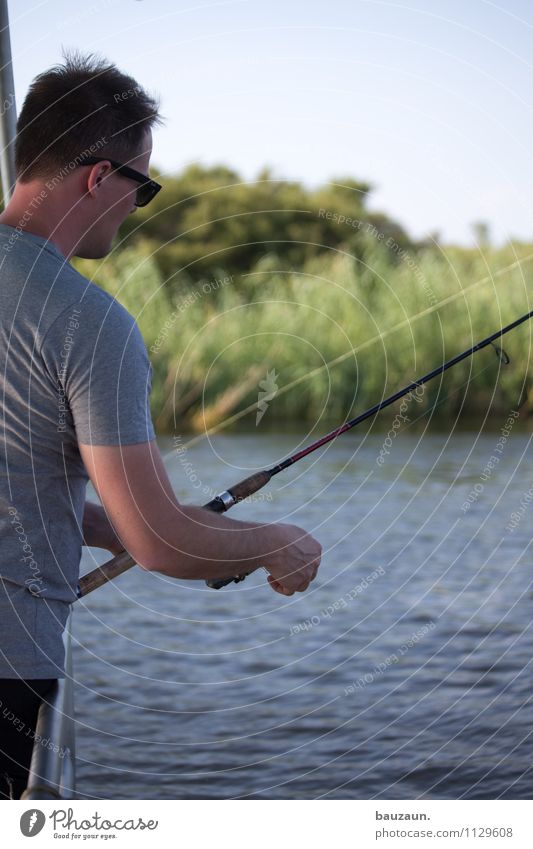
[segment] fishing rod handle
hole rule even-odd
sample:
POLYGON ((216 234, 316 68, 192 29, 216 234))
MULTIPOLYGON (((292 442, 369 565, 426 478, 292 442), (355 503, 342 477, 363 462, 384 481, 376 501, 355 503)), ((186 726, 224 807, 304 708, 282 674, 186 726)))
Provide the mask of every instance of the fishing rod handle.
MULTIPOLYGON (((256 492, 267 484, 272 476, 270 471, 263 470, 248 477, 217 496, 203 507, 214 512, 222 513, 228 510, 235 504, 245 499, 256 492)), ((207 580, 205 582, 208 587, 217 590, 231 583, 238 583, 244 580, 250 572, 235 575, 231 577, 207 580)))
POLYGON ((218 495, 209 502, 204 505, 204 508, 220 513, 225 512, 240 501, 244 500, 262 488, 269 482, 272 475, 269 470, 264 470, 250 476, 218 495))
POLYGON ((81 598, 96 589, 115 578, 137 564, 127 551, 123 551, 110 560, 83 576, 79 580, 77 593, 77 597, 81 598))

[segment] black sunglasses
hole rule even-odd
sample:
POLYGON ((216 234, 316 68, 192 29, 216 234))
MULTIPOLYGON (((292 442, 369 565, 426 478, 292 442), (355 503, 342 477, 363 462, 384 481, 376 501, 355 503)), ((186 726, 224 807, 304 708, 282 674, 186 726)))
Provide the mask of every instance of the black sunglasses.
POLYGON ((126 177, 134 180, 140 183, 136 191, 135 207, 145 207, 155 196, 161 190, 162 186, 145 175, 127 166, 105 157, 100 157, 86 156, 81 160, 80 165, 93 165, 107 160, 117 172, 126 177))

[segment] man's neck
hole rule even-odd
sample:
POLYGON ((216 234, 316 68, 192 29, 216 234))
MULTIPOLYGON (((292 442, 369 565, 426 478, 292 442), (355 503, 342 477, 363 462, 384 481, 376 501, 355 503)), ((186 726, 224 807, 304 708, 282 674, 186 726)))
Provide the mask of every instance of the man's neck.
POLYGON ((10 226, 46 239, 52 243, 64 257, 69 258, 73 253, 77 240, 67 217, 62 209, 57 209, 44 184, 36 181, 25 183, 17 183, 13 195, 6 208, 0 215, 0 223, 10 226))

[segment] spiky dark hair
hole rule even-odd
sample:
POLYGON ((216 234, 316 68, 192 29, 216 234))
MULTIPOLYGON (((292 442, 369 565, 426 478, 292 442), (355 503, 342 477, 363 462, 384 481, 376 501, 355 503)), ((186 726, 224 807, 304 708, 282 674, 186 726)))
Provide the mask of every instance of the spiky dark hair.
POLYGON ((15 152, 17 179, 23 182, 39 177, 46 177, 75 164, 84 152, 125 162, 139 153, 146 130, 162 122, 158 100, 150 95, 130 76, 123 73, 106 60, 93 54, 83 55, 76 51, 64 53, 64 63, 53 67, 37 76, 30 86, 18 119, 15 152))

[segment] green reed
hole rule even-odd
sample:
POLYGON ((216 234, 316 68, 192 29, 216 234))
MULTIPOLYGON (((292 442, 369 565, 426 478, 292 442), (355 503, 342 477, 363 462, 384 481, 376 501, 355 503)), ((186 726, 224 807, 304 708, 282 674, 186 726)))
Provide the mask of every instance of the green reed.
MULTIPOLYGON (((285 422, 339 421, 369 406, 528 310, 533 286, 532 247, 517 245, 490 251, 428 248, 407 254, 389 244, 369 239, 362 261, 336 250, 314 259, 298 270, 282 269, 275 255, 266 255, 248 273, 232 277, 219 268, 199 279, 185 274, 166 286, 156 263, 141 244, 118 251, 98 265, 78 260, 77 267, 117 298, 137 318, 153 365, 152 408, 160 432, 204 428, 257 404, 261 392, 270 394, 258 428, 279 427, 285 422)), ((533 402, 531 391, 531 324, 527 324, 504 339, 504 347, 513 362, 504 368, 489 348, 451 370, 427 387, 422 407, 434 423, 458 415, 484 417, 489 409, 505 411, 523 403, 526 410, 533 402)), ((257 406, 241 419, 244 426, 255 427, 257 406)))

